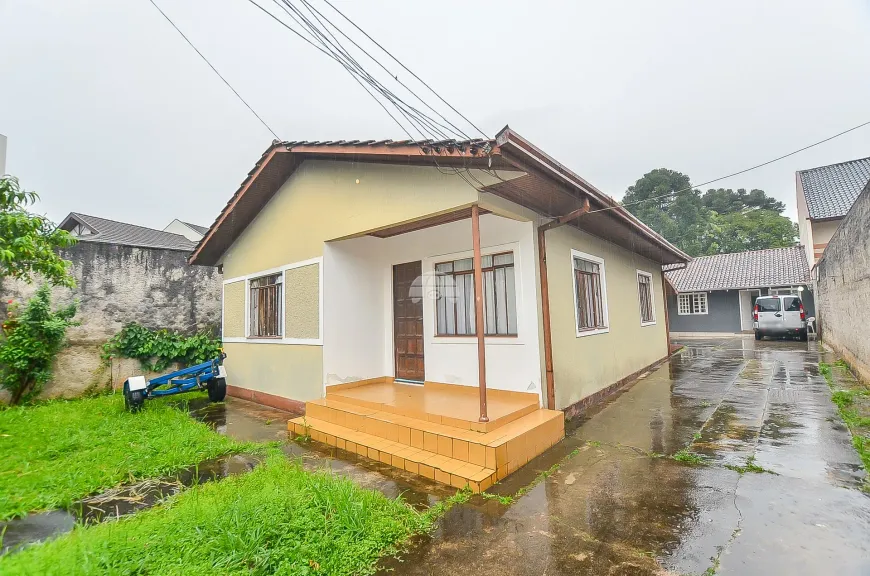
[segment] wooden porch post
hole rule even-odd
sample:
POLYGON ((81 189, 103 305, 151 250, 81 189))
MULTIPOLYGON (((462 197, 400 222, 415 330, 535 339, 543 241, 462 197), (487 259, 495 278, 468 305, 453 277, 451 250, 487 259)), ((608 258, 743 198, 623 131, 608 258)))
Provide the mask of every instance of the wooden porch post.
POLYGON ((485 331, 484 314, 482 264, 480 242, 479 215, 479 206, 475 203, 471 209, 471 214, 473 245, 474 290, 475 294, 475 319, 477 339, 479 372, 480 422, 488 422, 487 407, 486 378, 485 351, 485 331))

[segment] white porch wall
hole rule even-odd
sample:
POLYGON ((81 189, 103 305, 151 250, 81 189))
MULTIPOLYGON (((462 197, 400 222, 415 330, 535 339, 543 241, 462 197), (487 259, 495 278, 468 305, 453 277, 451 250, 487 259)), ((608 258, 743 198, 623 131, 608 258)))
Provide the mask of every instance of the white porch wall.
MULTIPOLYGON (((435 263, 470 256, 472 248, 471 223, 468 219, 385 239, 369 237, 326 243, 324 251, 324 383, 328 385, 394 374, 392 303, 392 265, 421 260, 424 279, 433 278, 435 263)), ((515 266, 518 336, 514 338, 486 338, 487 387, 497 389, 532 392, 541 395, 541 365, 537 314, 537 288, 535 270, 534 231, 533 222, 521 222, 489 214, 481 216, 481 246, 484 254, 509 250, 514 252, 515 266)), ((425 373, 427 381, 478 386, 477 339, 460 337, 435 338, 435 313, 434 289, 424 280, 423 295, 425 373)))

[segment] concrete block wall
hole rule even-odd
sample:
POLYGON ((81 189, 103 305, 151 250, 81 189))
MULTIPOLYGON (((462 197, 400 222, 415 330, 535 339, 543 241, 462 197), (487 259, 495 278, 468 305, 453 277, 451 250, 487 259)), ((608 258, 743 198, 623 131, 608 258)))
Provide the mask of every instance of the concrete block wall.
MULTIPOLYGON (((60 287, 52 288, 53 303, 56 307, 77 300, 80 306, 76 319, 82 324, 68 330, 69 346, 61 352, 56 362, 53 379, 44 390, 43 397, 73 397, 91 386, 106 385, 110 380, 117 385, 129 376, 142 373, 136 360, 116 360, 110 368, 103 367, 100 360, 101 345, 128 323, 137 322, 149 328, 165 328, 190 333, 202 330, 212 330, 218 335, 220 328, 222 277, 214 267, 189 266, 186 261, 188 254, 182 251, 133 247, 92 242, 80 242, 74 246, 62 251, 62 258, 72 261, 76 287, 72 289, 60 287)), ((8 300, 24 303, 40 285, 39 279, 31 284, 0 278, 0 314, 5 315, 8 300)))
POLYGON ((817 306, 821 338, 846 360, 865 382, 870 382, 870 184, 869 182, 829 242, 814 271, 817 285, 817 306))

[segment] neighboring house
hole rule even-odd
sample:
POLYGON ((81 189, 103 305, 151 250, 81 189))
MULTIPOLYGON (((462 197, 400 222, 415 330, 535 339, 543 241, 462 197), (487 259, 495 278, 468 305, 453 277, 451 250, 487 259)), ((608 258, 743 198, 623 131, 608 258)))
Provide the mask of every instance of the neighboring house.
POLYGON ((853 371, 866 382, 870 383, 870 339, 867 334, 870 323, 870 308, 866 304, 870 298, 870 210, 870 183, 868 183, 853 205, 847 216, 831 239, 826 250, 814 269, 818 298, 818 309, 824 342, 829 345, 848 362, 853 371))
POLYGON ((171 223, 166 226, 162 231, 181 235, 194 242, 198 242, 208 230, 208 228, 185 222, 175 218, 171 223))
POLYGON ((690 258, 616 203, 507 127, 493 140, 432 142, 394 141, 276 142, 268 148, 197 247, 190 262, 223 267, 223 331, 230 394, 285 408, 306 409, 306 419, 290 423, 296 431, 307 430, 316 438, 441 481, 481 488, 521 466, 562 437, 564 414, 549 409, 578 410, 669 356, 661 264, 684 263, 690 258))
POLYGON ((668 310, 671 335, 681 336, 720 333, 739 333, 753 330, 753 309, 756 297, 767 295, 795 294, 801 296, 808 316, 814 316, 814 299, 810 289, 811 279, 804 248, 797 246, 699 257, 695 258, 683 268, 666 267, 665 276, 671 287, 668 292, 668 310))
MULTIPOLYGON (((137 362, 113 363, 111 375, 103 369, 100 358, 100 346, 126 324, 134 321, 151 328, 167 328, 189 333, 199 330, 218 330, 220 322, 221 277, 216 268, 190 265, 186 261, 196 244, 180 235, 78 213, 70 213, 59 226, 78 237, 78 244, 61 251, 61 256, 71 262, 76 285, 73 289, 57 287, 52 290, 56 305, 74 300, 79 301, 78 326, 68 329, 70 346, 61 352, 54 371, 56 377, 46 388, 46 396, 73 396, 90 386, 105 384, 109 379, 121 381, 139 369, 137 362)), ((23 303, 39 285, 39 278, 32 284, 6 279, 0 280, 0 291, 2 306, 10 299, 23 303)))
POLYGON ((805 248, 807 259, 811 267, 818 261, 829 241, 861 192, 870 180, 870 157, 796 172, 798 219, 801 243, 805 248))

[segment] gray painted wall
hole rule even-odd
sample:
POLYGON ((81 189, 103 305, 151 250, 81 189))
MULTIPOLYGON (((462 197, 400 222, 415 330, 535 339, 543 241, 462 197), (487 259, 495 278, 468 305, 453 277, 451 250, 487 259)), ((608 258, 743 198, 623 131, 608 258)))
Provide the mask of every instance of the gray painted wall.
MULTIPOLYGON (((82 325, 68 329, 69 346, 61 353, 54 371, 54 380, 46 387, 44 396, 75 396, 89 386, 107 383, 109 376, 100 364, 100 346, 126 324, 134 321, 150 328, 166 328, 189 333, 204 330, 220 331, 222 277, 214 267, 190 266, 186 264, 187 253, 173 250, 141 248, 83 241, 61 252, 63 258, 73 262, 72 272, 76 280, 75 289, 53 287, 53 304, 57 306, 79 300, 79 312, 76 318, 82 325)), ((0 278, 0 312, 5 316, 8 299, 25 302, 39 286, 38 281, 32 284, 0 278)), ((111 376, 113 381, 138 373, 138 363, 128 362, 114 365, 111 376)))
MULTIPOLYGON (((668 295, 668 305, 669 327, 671 332, 710 332, 737 333, 741 332, 739 295, 739 290, 726 290, 708 292, 708 307, 709 313, 705 315, 678 315, 677 297, 674 293, 668 295)), ((807 316, 815 315, 814 295, 806 288, 801 294, 807 316)), ((759 290, 763 296, 769 293, 769 289, 763 288, 759 290)))
POLYGON ((731 333, 740 332, 739 297, 737 289, 729 291, 714 291, 708 293, 708 315, 679 315, 677 305, 677 295, 671 293, 668 298, 668 315, 671 332, 722 332, 731 333))
POLYGON ((870 184, 859 196, 847 216, 829 242, 816 268, 819 323, 822 339, 837 351, 865 381, 870 381, 870 306, 870 208, 870 184))

